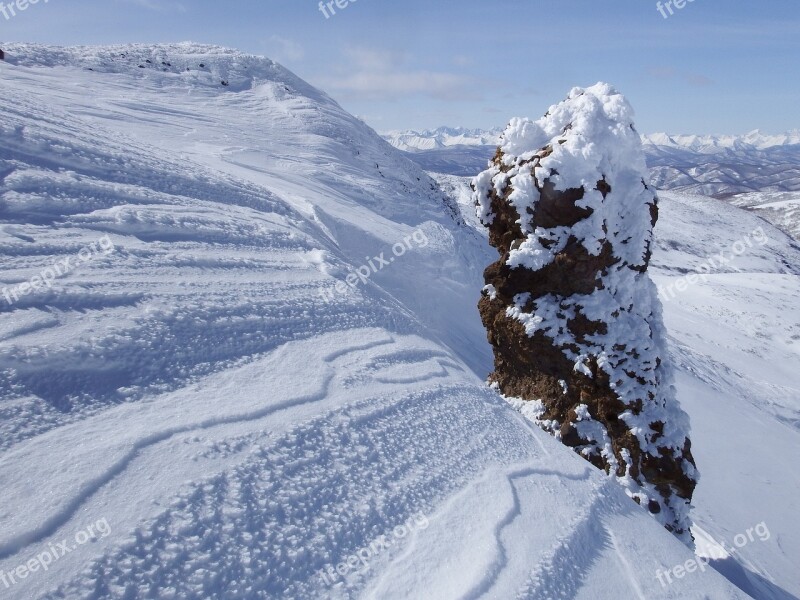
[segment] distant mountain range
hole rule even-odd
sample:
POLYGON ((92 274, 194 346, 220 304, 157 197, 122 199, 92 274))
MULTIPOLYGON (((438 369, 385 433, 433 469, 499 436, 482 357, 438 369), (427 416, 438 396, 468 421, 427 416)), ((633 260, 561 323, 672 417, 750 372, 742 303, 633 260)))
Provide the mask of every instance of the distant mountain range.
MULTIPOLYGON (((657 133, 642 136, 652 182, 658 189, 678 191, 731 200, 736 204, 754 211, 796 238, 800 235, 800 208, 796 192, 800 192, 800 129, 776 135, 765 134, 757 130, 743 135, 672 135, 657 133)), ((468 177, 480 172, 492 156, 502 133, 501 129, 487 130, 443 127, 434 130, 391 132, 383 134, 384 138, 429 172, 468 177)))
POLYGON ((745 151, 754 149, 763 150, 780 146, 787 146, 800 145, 800 130, 792 130, 782 134, 772 135, 763 133, 758 129, 744 135, 671 135, 664 133, 656 133, 642 136, 645 143, 657 146, 681 148, 703 153, 711 154, 731 150, 740 150, 745 151))
POLYGON ((478 129, 469 129, 461 127, 440 127, 433 130, 416 131, 412 130, 386 132, 382 135, 391 145, 400 150, 409 152, 426 151, 457 146, 496 146, 503 131, 502 127, 488 130, 478 129))
MULTIPOLYGON (((705 154, 725 153, 729 151, 747 151, 771 149, 777 147, 796 146, 800 145, 800 128, 776 135, 766 134, 758 130, 742 135, 672 135, 664 133, 643 134, 642 139, 646 147, 652 146, 685 150, 705 154)), ((504 128, 482 129, 472 129, 460 127, 440 127, 436 129, 419 131, 411 130, 385 132, 381 135, 394 147, 407 152, 423 151, 456 146, 496 146, 504 128)))
POLYGON ((662 133, 643 137, 652 181, 658 188, 683 191, 718 197, 727 197, 736 194, 754 192, 779 192, 800 191, 800 132, 795 131, 779 136, 769 136, 755 132, 742 136, 668 136, 662 133))

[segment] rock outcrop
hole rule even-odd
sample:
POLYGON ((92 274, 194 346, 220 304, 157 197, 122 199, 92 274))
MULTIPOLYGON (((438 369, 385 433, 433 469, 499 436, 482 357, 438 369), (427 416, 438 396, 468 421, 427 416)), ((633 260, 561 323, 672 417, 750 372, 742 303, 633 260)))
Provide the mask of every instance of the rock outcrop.
POLYGON ((495 354, 495 370, 489 379, 506 398, 527 400, 525 413, 533 415, 537 423, 621 483, 629 495, 683 541, 690 542, 688 511, 698 476, 690 448, 688 418, 675 399, 671 370, 667 362, 661 310, 655 287, 647 273, 658 210, 656 195, 646 182, 647 173, 640 138, 632 123, 633 111, 623 96, 604 83, 585 89, 575 89, 540 120, 513 119, 490 166, 473 181, 479 218, 489 230, 490 242, 499 251, 500 259, 485 270, 486 285, 478 307, 495 354))

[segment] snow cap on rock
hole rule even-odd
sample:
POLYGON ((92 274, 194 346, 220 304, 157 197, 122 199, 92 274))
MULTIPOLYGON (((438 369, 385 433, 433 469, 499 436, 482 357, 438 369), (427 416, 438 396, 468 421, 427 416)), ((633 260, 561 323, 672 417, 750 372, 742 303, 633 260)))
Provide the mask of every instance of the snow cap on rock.
POLYGON ((657 290, 647 274, 658 211, 656 193, 649 187, 641 140, 633 124, 633 109, 621 94, 608 84, 601 83, 585 89, 575 88, 539 120, 513 119, 505 131, 493 162, 473 182, 477 212, 501 258, 485 271, 487 289, 494 290, 480 300, 481 315, 495 350, 495 371, 491 377, 505 396, 541 402, 540 424, 623 484, 629 495, 684 541, 690 541, 688 511, 697 476, 688 441, 688 418, 675 401, 657 290))

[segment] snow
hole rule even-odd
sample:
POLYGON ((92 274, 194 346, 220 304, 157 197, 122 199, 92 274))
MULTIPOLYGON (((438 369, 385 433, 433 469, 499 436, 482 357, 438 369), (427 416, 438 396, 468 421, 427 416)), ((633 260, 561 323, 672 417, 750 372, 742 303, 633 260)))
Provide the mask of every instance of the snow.
POLYGON ((800 192, 755 192, 736 195, 729 200, 732 204, 750 210, 784 231, 795 239, 800 241, 800 192))
MULTIPOLYGON (((483 235, 458 223, 458 203, 443 195, 428 176, 326 96, 269 60, 195 44, 66 49, 3 43, 0 127, 0 288, 19 284, 108 234, 116 248, 12 304, 0 296, 0 572, 0 598, 424 597, 747 598, 716 571, 697 572, 663 588, 654 575, 692 558, 690 552, 588 464, 522 418, 483 383, 492 356, 475 308, 491 253, 483 235), (325 303, 320 295, 371 258, 421 229, 431 243, 416 247, 349 293, 325 303), (111 530, 7 587, 8 574, 105 517, 111 530), (320 574, 377 543, 369 562, 330 587, 320 574), (422 518, 429 523, 397 538, 395 528, 422 518)), ((776 541, 744 547, 739 554, 766 579, 796 594, 796 478, 786 478, 797 450, 797 428, 786 423, 775 437, 775 414, 796 415, 791 358, 797 344, 772 321, 772 300, 759 292, 743 322, 760 314, 780 348, 761 341, 762 362, 746 371, 755 381, 775 351, 787 363, 775 385, 735 399, 742 414, 730 415, 726 425, 769 442, 748 455, 709 420, 695 438, 708 474, 698 499, 698 523, 718 541, 767 517, 776 541), (748 504, 729 503, 736 476, 770 483, 746 489, 748 504)), ((790 314, 797 283, 794 274, 777 274, 777 252, 791 252, 777 240, 752 263, 790 314)), ((737 316, 756 285, 729 272, 727 308, 716 317, 737 316)), ((719 393, 702 379, 678 379, 686 393, 713 391, 713 411, 723 411, 731 388, 719 393)), ((667 239, 697 251, 677 218, 667 239)), ((698 368, 716 365, 691 336, 698 368)), ((717 234, 738 223, 738 210, 713 226, 717 234)), ((731 323, 724 331, 746 343, 749 339, 731 323)))
MULTIPOLYGON (((642 140, 645 145, 679 148, 707 154, 723 152, 727 149, 740 149, 764 150, 781 146, 800 146, 800 130, 792 130, 779 134, 769 134, 756 130, 743 135, 706 135, 668 134, 662 132, 642 135, 642 140)), ((499 145, 503 128, 487 129, 468 129, 460 127, 455 128, 442 126, 431 130, 418 131, 412 130, 383 132, 382 136, 399 150, 414 152, 454 146, 486 146, 499 145)))
POLYGON ((800 533, 795 515, 800 505, 800 484, 796 462, 800 437, 800 384, 797 373, 800 362, 800 312, 796 301, 800 294, 800 248, 784 234, 752 215, 721 202, 701 197, 661 193, 663 221, 654 260, 654 278, 660 286, 681 276, 682 266, 726 249, 759 227, 764 227, 768 243, 754 246, 732 263, 682 292, 677 299, 665 304, 665 321, 676 366, 678 395, 692 422, 693 453, 703 476, 695 494, 693 516, 696 527, 712 539, 733 548, 733 538, 764 521, 772 534, 769 541, 750 543, 737 551, 735 560, 720 568, 735 581, 744 581, 755 598, 788 598, 800 596, 796 565, 800 550, 800 533))
POLYGON ((743 136, 668 136, 662 133, 643 137, 653 184, 662 189, 668 189, 727 198, 733 195, 757 192, 791 192, 800 190, 800 131, 792 131, 779 135, 767 135, 757 131, 743 136))
POLYGON ((381 135, 394 147, 400 150, 413 152, 453 147, 460 147, 483 146, 496 144, 502 129, 486 130, 457 127, 440 127, 432 130, 417 131, 413 130, 397 131, 387 131, 381 135))
POLYGON ((757 129, 743 135, 671 135, 664 133, 656 133, 643 136, 643 142, 659 146, 671 146, 687 148, 702 153, 711 153, 720 152, 726 149, 736 149, 748 146, 760 150, 782 146, 800 145, 800 130, 793 130, 780 134, 767 134, 757 129))
MULTIPOLYGON (((743 136, 727 135, 721 136, 671 135, 660 133, 643 135, 642 139, 652 182, 656 188, 727 198, 734 194, 794 192, 800 191, 800 131, 795 130, 777 135, 764 134, 756 131, 743 136)), ((383 136, 394 146, 407 152, 407 156, 429 171, 469 177, 486 168, 486 164, 500 142, 500 130, 476 130, 471 132, 469 139, 454 145, 440 143, 441 133, 449 128, 440 128, 431 132, 417 133, 407 138, 402 133, 391 132, 383 136)))

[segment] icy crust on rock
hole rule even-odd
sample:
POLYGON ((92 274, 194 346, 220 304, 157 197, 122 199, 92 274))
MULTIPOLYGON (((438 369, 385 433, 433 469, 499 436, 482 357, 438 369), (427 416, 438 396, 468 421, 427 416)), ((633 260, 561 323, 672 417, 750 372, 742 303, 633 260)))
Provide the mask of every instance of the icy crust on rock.
POLYGON ((653 238, 652 225, 647 211, 641 210, 643 205, 655 204, 657 195, 644 184, 648 175, 640 138, 633 125, 634 112, 627 100, 610 85, 601 83, 586 89, 573 88, 566 101, 551 107, 546 115, 535 122, 525 118, 513 118, 503 134, 499 149, 502 154, 501 165, 494 164, 476 178, 478 215, 487 227, 493 220, 489 190, 493 188, 501 194, 509 184, 514 189, 508 199, 519 214, 522 233, 529 236, 518 249, 512 249, 509 265, 538 269, 553 261, 566 244, 570 235, 575 235, 590 254, 598 256, 606 239, 612 243, 615 257, 630 265, 644 267, 653 238), (541 189, 548 181, 557 190, 584 189, 584 196, 575 206, 592 210, 590 214, 572 227, 535 228, 531 220, 541 189), (606 200, 597 182, 614 180, 614 185, 606 200), (546 240, 546 248, 540 240, 546 240))
MULTIPOLYGON (((498 246, 508 268, 540 272, 561 258, 566 248, 580 244, 590 258, 608 255, 592 293, 565 296, 550 292, 535 298, 528 293, 516 294, 504 314, 522 324, 529 338, 541 331, 574 365, 574 371, 592 379, 600 369, 608 376, 608 385, 628 409, 617 415, 654 463, 666 456, 682 465, 683 472, 690 480, 697 481, 695 466, 688 459, 688 418, 675 399, 672 371, 662 359, 667 354, 658 292, 647 274, 657 210, 657 196, 646 183, 647 171, 640 138, 633 125, 633 110, 624 97, 608 84, 601 83, 585 89, 573 88, 565 101, 551 107, 544 117, 536 121, 515 117, 505 130, 495 160, 473 182, 478 217, 487 228, 495 223, 498 198, 512 206, 517 215, 515 239, 506 249, 498 246), (542 196, 575 192, 572 224, 547 227, 541 223, 555 222, 550 211, 565 209, 557 203, 537 211, 542 196), (574 331, 574 322, 594 324, 594 331, 574 331)), ((575 406, 571 424, 583 443, 574 448, 588 459, 598 454, 605 469, 616 477, 630 495, 684 541, 689 541, 689 500, 649 481, 622 443, 613 444, 606 427, 592 417, 586 405, 575 406)), ((563 423, 550 419, 537 419, 535 407, 525 413, 559 438, 563 423)))

